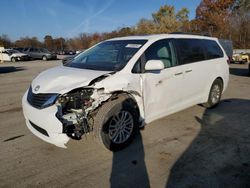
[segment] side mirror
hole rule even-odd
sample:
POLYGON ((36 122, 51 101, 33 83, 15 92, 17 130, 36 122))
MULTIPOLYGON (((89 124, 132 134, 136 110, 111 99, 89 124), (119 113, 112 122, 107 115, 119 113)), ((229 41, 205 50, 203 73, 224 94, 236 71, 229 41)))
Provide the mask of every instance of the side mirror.
POLYGON ((162 61, 160 60, 150 60, 146 62, 145 69, 147 71, 159 71, 164 69, 164 65, 162 61))

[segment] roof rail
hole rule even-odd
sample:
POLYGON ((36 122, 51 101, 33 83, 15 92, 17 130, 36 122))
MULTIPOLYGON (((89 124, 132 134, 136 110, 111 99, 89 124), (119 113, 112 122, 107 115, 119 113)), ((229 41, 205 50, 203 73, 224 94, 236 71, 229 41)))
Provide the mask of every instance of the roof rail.
POLYGON ((180 34, 193 35, 198 35, 211 37, 211 35, 207 32, 198 33, 186 32, 172 32, 169 34, 180 34))

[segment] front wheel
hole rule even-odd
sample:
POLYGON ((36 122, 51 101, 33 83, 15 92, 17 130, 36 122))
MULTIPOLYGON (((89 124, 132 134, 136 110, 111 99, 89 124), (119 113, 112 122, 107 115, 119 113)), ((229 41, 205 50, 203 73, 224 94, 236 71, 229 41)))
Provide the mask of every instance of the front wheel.
POLYGON ((45 56, 43 56, 42 59, 43 61, 47 61, 47 57, 45 56))
POLYGON ((15 63, 16 62, 16 58, 14 57, 12 57, 11 60, 11 62, 15 63))
POLYGON ((221 80, 220 79, 216 79, 213 83, 210 90, 208 100, 207 102, 202 105, 207 108, 212 108, 216 106, 219 102, 221 98, 223 88, 223 84, 221 80))
POLYGON ((132 140, 135 134, 137 120, 138 116, 134 107, 133 100, 126 96, 120 96, 115 100, 111 100, 103 104, 98 111, 94 119, 94 130, 96 135, 98 135, 101 141, 107 149, 113 151, 117 151, 122 149, 126 147, 132 140))

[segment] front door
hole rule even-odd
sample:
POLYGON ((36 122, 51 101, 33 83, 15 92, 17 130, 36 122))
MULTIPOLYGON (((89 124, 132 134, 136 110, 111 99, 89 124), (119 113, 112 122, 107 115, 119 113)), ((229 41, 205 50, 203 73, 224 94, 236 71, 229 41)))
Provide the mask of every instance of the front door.
POLYGON ((175 112, 181 109, 182 102, 183 82, 183 72, 182 67, 177 65, 177 63, 173 45, 171 40, 163 39, 165 40, 160 40, 152 44, 145 52, 145 63, 149 60, 161 60, 164 64, 165 69, 157 72, 146 72, 142 74, 143 86, 143 93, 145 113, 145 118, 146 124, 154 120, 175 112))
POLYGON ((29 52, 30 52, 30 56, 33 58, 37 59, 41 58, 40 55, 39 50, 35 48, 31 48, 29 52))

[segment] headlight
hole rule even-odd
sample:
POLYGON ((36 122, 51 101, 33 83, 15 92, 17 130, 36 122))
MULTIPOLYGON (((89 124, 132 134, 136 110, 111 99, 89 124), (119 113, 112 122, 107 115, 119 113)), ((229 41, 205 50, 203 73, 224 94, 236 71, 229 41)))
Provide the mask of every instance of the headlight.
POLYGON ((51 95, 49 99, 41 106, 44 108, 45 108, 54 104, 56 100, 58 95, 51 95))
POLYGON ((58 97, 58 98, 57 102, 63 104, 70 103, 74 103, 73 107, 74 106, 76 108, 80 108, 80 106, 84 105, 86 100, 90 100, 90 97, 93 93, 94 89, 90 88, 79 88, 71 91, 58 97))

